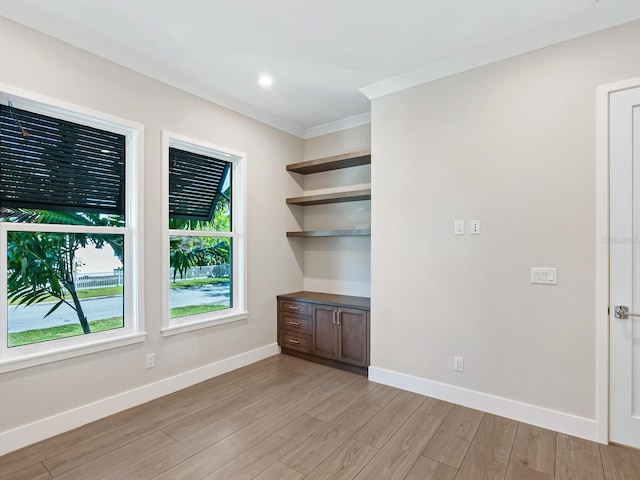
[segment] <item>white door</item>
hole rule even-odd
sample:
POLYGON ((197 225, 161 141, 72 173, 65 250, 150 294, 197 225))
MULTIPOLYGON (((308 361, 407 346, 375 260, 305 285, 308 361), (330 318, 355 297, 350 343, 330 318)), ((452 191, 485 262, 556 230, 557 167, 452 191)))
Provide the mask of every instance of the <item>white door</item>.
POLYGON ((640 87, 613 93, 610 98, 610 354, 610 441, 640 448, 640 317, 631 314, 640 314, 640 87), (626 306, 630 315, 615 311, 626 306))

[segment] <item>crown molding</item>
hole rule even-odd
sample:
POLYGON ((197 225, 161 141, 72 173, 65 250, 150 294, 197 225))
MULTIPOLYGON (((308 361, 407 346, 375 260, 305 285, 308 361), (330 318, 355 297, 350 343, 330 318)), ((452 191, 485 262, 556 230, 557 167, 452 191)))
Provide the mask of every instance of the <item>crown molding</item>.
POLYGON ((366 112, 364 113, 320 125, 306 129, 302 138, 308 139, 352 128, 371 123, 371 112, 366 112))
POLYGON ((616 10, 599 11, 600 15, 593 14, 583 17, 582 22, 557 24, 521 36, 507 42, 495 43, 480 49, 397 76, 360 88, 361 92, 371 100, 479 67, 576 38, 585 35, 633 21, 640 18, 640 8, 635 7, 616 10))

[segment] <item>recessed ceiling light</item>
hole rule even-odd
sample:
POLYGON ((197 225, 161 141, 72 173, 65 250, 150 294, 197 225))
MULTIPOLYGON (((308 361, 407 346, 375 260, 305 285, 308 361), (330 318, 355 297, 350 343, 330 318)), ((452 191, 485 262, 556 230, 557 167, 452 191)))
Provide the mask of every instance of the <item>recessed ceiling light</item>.
POLYGON ((266 88, 272 86, 273 82, 273 78, 270 75, 266 74, 261 74, 258 79, 258 82, 261 86, 266 88))

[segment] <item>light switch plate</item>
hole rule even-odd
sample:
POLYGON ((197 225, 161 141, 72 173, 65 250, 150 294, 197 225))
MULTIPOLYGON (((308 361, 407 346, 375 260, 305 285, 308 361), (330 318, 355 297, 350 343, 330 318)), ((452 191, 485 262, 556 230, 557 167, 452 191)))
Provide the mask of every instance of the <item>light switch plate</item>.
POLYGON ((454 356, 454 363, 453 367, 454 371, 464 372, 464 358, 459 356, 454 356))
POLYGON ((530 280, 532 284, 536 284, 555 285, 558 283, 557 278, 557 268, 533 268, 532 266, 530 274, 530 280))
POLYGON ((464 220, 456 220, 454 223, 454 231, 455 235, 464 235, 464 220))

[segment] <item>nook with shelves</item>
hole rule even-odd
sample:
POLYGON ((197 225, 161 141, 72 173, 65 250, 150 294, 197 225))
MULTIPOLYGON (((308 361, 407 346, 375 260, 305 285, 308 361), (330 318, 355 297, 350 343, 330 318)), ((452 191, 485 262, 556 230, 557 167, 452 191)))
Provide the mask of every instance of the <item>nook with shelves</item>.
MULTIPOLYGON (((338 155, 291 164, 286 167, 287 171, 293 172, 305 175, 371 164, 371 154, 369 150, 338 155)), ((287 198, 285 202, 289 205, 310 206, 342 203, 371 200, 371 189, 354 190, 287 198)), ((354 228, 350 229, 335 229, 300 231, 287 231, 287 237, 331 237, 354 236, 370 236, 370 228, 354 228)))
MULTIPOLYGON (((301 291, 277 296, 278 312, 278 342, 284 353, 367 375, 369 363, 369 298, 310 291, 301 291)), ((366 183, 368 175, 367 169, 354 170, 319 176, 304 181, 309 194, 285 199, 287 204, 305 207, 304 224, 310 230, 286 232, 287 237, 367 237, 371 235, 369 214, 366 203, 349 205, 350 202, 365 202, 371 200, 371 190, 366 183), (318 193, 320 189, 339 183, 349 190, 318 193), (346 204, 341 207, 335 204, 346 204)), ((356 271, 361 277, 368 272, 369 257, 367 241, 355 239, 342 241, 320 240, 316 243, 309 239, 305 246, 305 255, 316 256, 308 264, 316 267, 321 264, 323 273, 327 273, 327 266, 334 261, 339 268, 329 270, 339 272, 333 280, 336 284, 316 283, 322 290, 326 285, 333 290, 343 290, 339 285, 347 283, 356 271), (318 261, 317 251, 330 252, 330 256, 318 261), (346 282, 339 277, 347 276, 346 282)), ((367 150, 317 159, 288 165, 287 171, 303 175, 307 175, 369 165, 371 161, 371 153, 367 150)))

